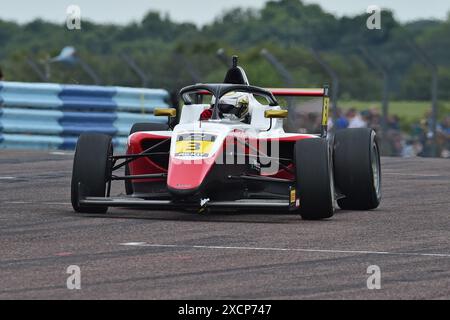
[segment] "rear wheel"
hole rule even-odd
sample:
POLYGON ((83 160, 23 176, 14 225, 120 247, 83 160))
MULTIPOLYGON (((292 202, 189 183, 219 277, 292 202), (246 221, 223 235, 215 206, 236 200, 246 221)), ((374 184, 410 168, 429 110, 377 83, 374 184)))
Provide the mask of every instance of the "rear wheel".
POLYGON ((380 154, 376 134, 374 130, 366 128, 358 128, 356 129, 348 129, 337 131, 334 138, 334 170, 336 187, 346 197, 338 200, 339 207, 343 209, 358 210, 367 210, 377 208, 381 200, 381 177, 380 154))
POLYGON ((79 202, 80 198, 79 189, 79 184, 82 184, 83 195, 89 197, 105 197, 106 185, 111 169, 111 164, 110 157, 113 151, 112 143, 112 139, 109 135, 87 133, 80 136, 77 143, 74 159, 71 186, 71 200, 73 208, 76 212, 85 213, 106 213, 108 208, 105 206, 100 207, 80 206, 79 202))
MULTIPOLYGON (((150 131, 166 131, 170 129, 168 124, 162 123, 135 123, 132 127, 130 131, 130 135, 137 132, 150 131)), ((125 183, 125 191, 127 195, 129 195, 133 194, 133 189, 131 180, 125 180, 124 185, 125 183)), ((130 174, 130 170, 129 165, 125 165, 125 175, 129 175, 130 174)))
POLYGON ((316 138, 300 140, 296 142, 294 151, 296 172, 297 190, 300 201, 300 213, 303 219, 308 220, 318 220, 332 217, 334 213, 334 192, 332 172, 332 168, 330 164, 330 156, 328 142, 324 139, 316 138))

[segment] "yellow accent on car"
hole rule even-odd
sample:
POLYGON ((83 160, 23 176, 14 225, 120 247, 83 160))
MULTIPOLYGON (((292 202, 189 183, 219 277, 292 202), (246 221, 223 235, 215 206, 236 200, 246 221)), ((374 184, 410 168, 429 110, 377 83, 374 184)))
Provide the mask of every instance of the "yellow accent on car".
POLYGON ((296 200, 297 200, 296 193, 296 188, 295 190, 294 188, 290 190, 290 202, 291 204, 295 204, 296 200))
POLYGON ((172 117, 176 117, 177 111, 176 109, 172 108, 155 108, 153 113, 155 117, 156 116, 163 116, 172 117))
POLYGON ((288 111, 286 110, 266 110, 264 114, 265 118, 287 118, 288 114, 288 111))
POLYGON ((330 98, 328 97, 324 97, 323 104, 322 121, 322 125, 325 126, 328 124, 329 105, 330 98))

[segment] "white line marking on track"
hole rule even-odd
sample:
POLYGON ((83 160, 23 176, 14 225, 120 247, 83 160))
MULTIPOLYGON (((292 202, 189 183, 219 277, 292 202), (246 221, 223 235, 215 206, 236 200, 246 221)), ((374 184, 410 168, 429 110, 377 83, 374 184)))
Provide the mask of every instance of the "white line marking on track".
POLYGON ((65 202, 45 202, 42 204, 53 205, 71 205, 71 203, 65 202))
POLYGON ((408 176, 425 177, 440 177, 443 175, 433 174, 409 174, 405 173, 387 172, 383 172, 384 175, 391 175, 408 176))
POLYGON ((155 244, 151 244, 144 242, 129 242, 125 243, 121 243, 118 245, 125 246, 150 247, 169 248, 180 248, 203 249, 235 250, 262 251, 298 252, 325 253, 359 254, 387 255, 406 256, 413 256, 436 257, 450 258, 450 254, 432 253, 418 253, 379 251, 355 250, 344 250, 322 249, 312 249, 290 248, 282 248, 260 247, 244 247, 222 246, 193 245, 175 245, 155 244))
POLYGON ((126 246, 144 246, 148 245, 144 242, 129 242, 127 243, 122 243, 119 245, 126 246))
POLYGON ((0 176, 0 180, 13 180, 18 178, 11 176, 0 176))
POLYGON ((62 205, 66 206, 67 205, 71 205, 71 203, 65 202, 41 202, 23 201, 5 201, 0 203, 9 204, 25 204, 42 205, 62 205))
POLYGON ((3 203, 10 204, 30 204, 33 202, 25 201, 8 201, 3 203))

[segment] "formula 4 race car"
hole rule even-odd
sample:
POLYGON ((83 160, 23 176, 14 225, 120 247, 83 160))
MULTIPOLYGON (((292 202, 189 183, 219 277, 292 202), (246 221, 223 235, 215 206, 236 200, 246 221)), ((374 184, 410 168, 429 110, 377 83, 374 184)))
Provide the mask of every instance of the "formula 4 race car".
MULTIPOLYGON (((179 93, 184 105, 177 124, 149 123, 138 123, 133 126, 129 136, 126 154, 114 155, 111 136, 96 133, 82 134, 78 141, 74 158, 71 188, 71 199, 74 210, 83 213, 106 213, 108 207, 138 207, 152 209, 185 209, 203 212, 215 209, 223 211, 252 210, 277 212, 292 211, 300 214, 303 219, 312 220, 330 218, 334 213, 336 207, 353 210, 368 210, 378 207, 381 197, 381 173, 379 149, 375 132, 369 128, 339 130, 333 135, 328 134, 329 93, 327 87, 316 89, 264 89, 250 85, 243 69, 237 65, 237 57, 233 57, 233 67, 227 72, 224 83, 214 84, 199 84, 183 88, 179 93), (287 118, 287 110, 282 110, 275 96, 296 96, 323 97, 321 134, 286 133, 283 129, 283 118, 287 118), (114 197, 110 196, 112 181, 125 180, 125 195, 114 197), (202 102, 208 95, 213 97, 207 104, 202 102), (118 171, 126 173, 117 176, 118 171)), ((154 115, 176 119, 177 109, 154 109, 154 115)))

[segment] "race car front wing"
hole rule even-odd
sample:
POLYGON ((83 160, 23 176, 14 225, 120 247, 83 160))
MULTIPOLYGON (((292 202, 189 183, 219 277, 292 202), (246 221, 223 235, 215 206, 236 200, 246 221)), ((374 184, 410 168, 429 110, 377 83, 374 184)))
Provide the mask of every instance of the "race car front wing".
MULTIPOLYGON (((179 202, 171 200, 151 200, 129 196, 117 197, 88 197, 84 196, 83 187, 81 182, 78 187, 80 197, 79 198, 79 205, 92 207, 96 206, 119 207, 150 208, 169 208, 178 209, 183 208, 204 209, 208 208, 239 209, 284 209, 288 210, 298 208, 299 204, 297 197, 291 197, 287 200, 271 199, 244 199, 232 201, 209 201, 209 199, 202 199, 198 202, 179 202)), ((291 191, 295 194, 295 189, 291 191)))

